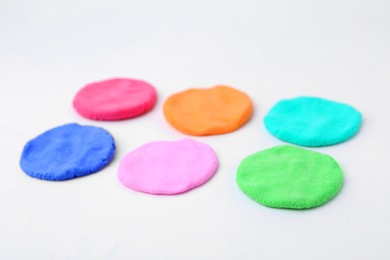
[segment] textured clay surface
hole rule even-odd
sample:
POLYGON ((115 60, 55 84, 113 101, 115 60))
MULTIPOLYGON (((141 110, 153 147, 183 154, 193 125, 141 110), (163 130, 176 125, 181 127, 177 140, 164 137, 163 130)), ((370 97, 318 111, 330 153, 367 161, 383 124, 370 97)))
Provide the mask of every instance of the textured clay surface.
POLYGON ((74 98, 73 105, 77 112, 84 117, 89 119, 110 121, 127 119, 142 115, 152 109, 156 102, 157 96, 155 88, 148 83, 140 80, 117 78, 88 84, 79 91, 74 98))
POLYGON ((236 181, 240 189, 253 200, 268 207, 281 208, 301 209, 319 206, 333 198, 341 189, 343 182, 343 176, 342 171, 336 161, 330 156, 300 148, 288 145, 274 147, 263 151, 258 152, 249 156, 242 161, 237 170, 236 181))
POLYGON ((280 101, 271 109, 264 119, 264 123, 269 132, 281 140, 295 144, 311 147, 318 147, 336 144, 347 140, 354 136, 358 131, 360 127, 362 119, 360 112, 348 105, 324 99, 312 97, 299 97, 280 101))
POLYGON ((253 107, 252 102, 248 95, 231 87, 223 86, 217 86, 207 89, 190 89, 173 95, 168 98, 164 104, 163 109, 165 117, 170 124, 178 130, 189 135, 200 136, 221 134, 231 132, 239 128, 248 121, 252 114, 253 107))
POLYGON ((112 159, 115 153, 115 145, 114 140, 108 132, 101 128, 90 126, 83 126, 76 124, 67 124, 47 131, 28 142, 25 146, 20 161, 20 165, 24 172, 32 177, 45 180, 57 181, 71 179, 87 175, 98 171, 105 167, 112 159))
POLYGON ((188 139, 184 139, 177 142, 163 141, 152 142, 144 145, 129 153, 121 160, 118 171, 118 178, 127 187, 140 192, 165 195, 182 193, 201 185, 210 179, 216 171, 218 166, 218 160, 216 155, 210 146, 188 139))

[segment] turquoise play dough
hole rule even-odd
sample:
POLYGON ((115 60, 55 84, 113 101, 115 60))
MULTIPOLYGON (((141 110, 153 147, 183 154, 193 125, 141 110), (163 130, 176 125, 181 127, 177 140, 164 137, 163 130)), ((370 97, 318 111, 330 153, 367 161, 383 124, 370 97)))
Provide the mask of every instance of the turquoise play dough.
POLYGON ((354 136, 358 131, 360 127, 362 119, 361 113, 351 106, 341 103, 315 97, 300 97, 296 98, 280 100, 268 113, 264 119, 265 126, 269 132, 278 138, 284 141, 303 146, 316 147, 331 145, 339 143, 347 140, 354 136))

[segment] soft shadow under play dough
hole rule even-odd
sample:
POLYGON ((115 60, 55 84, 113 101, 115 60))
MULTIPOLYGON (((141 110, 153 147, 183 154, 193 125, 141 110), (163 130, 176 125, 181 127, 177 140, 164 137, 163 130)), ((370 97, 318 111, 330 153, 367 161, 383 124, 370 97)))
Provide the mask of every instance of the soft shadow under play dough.
POLYGON ((210 179, 216 172, 218 165, 218 160, 216 155, 212 148, 205 144, 188 139, 184 139, 179 141, 159 141, 148 143, 127 154, 121 161, 118 170, 118 179, 126 186, 134 190, 146 193, 165 195, 182 193, 192 189, 201 185, 210 179))
POLYGON ((163 110, 166 120, 174 127, 178 130, 184 133, 195 136, 214 135, 231 132, 238 129, 248 121, 252 114, 253 107, 252 102, 248 95, 236 89, 226 86, 216 86, 211 88, 205 89, 195 88, 197 89, 189 89, 171 96, 164 102, 163 110))
POLYGON ((83 126, 73 123, 57 127, 47 131, 31 140, 25 146, 20 161, 20 165, 24 172, 30 176, 39 179, 55 181, 66 180, 91 174, 100 170, 110 163, 115 153, 115 145, 113 137, 107 131, 102 128, 91 126, 83 126))
POLYGON ((341 189, 343 182, 343 176, 342 171, 337 162, 330 156, 320 153, 289 145, 282 145, 258 152, 249 156, 242 161, 237 170, 236 181, 240 189, 249 197, 259 203, 269 207, 280 208, 302 209, 316 207, 323 204, 333 198, 341 189))
POLYGON ((127 119, 142 115, 152 109, 156 102, 157 96, 155 88, 145 81, 133 79, 115 78, 89 84, 82 88, 76 95, 73 101, 73 105, 77 112, 84 117, 89 119, 98 120, 110 121, 127 119))

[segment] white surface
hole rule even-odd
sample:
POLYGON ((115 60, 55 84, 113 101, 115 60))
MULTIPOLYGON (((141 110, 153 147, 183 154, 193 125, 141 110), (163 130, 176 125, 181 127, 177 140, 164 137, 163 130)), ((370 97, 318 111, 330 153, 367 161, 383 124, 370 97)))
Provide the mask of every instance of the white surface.
POLYGON ((79 1, 33 1, 1 0, 0 5, 0 168, 0 259, 390 259, 389 241, 390 237, 389 111, 390 61, 390 1, 287 1, 79 1), (313 210, 299 211, 271 209, 252 202, 235 185, 235 169, 244 157, 254 152, 283 143, 267 133, 262 123, 265 114, 277 100, 299 95, 315 95, 351 104, 363 113, 364 123, 359 134, 347 143, 315 150, 332 155, 345 170, 345 184, 340 194, 331 202, 313 210), (191 87, 207 87, 220 83, 231 85, 248 93, 254 99, 256 111, 251 121, 237 132, 219 136, 195 138, 214 147, 220 159, 220 167, 214 178, 203 186, 180 196, 153 196, 131 191, 123 187, 117 179, 116 172, 120 159, 129 151, 147 142, 155 140, 174 140, 184 137, 165 122, 160 108, 168 95, 191 87), (23 146, 29 140, 47 129, 69 122, 102 126, 113 134, 117 143, 117 156, 109 167, 97 174, 67 182, 48 182, 30 178, 20 170, 18 163, 23 146), (85 83, 116 76, 145 79, 157 87, 159 92, 159 102, 152 112, 137 119, 119 122, 96 122, 83 119, 70 107, 73 96, 85 83))

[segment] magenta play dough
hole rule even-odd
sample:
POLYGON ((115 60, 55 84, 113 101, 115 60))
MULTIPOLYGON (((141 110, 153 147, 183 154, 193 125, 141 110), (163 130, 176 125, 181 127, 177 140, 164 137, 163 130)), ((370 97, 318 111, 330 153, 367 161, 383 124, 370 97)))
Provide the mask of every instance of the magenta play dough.
POLYGON ((212 148, 205 144, 188 139, 173 142, 167 141, 160 141, 148 143, 127 154, 120 163, 118 171, 118 178, 124 185, 131 189, 145 193, 165 195, 176 194, 182 193, 204 184, 207 181, 215 174, 218 166, 218 160, 216 155, 212 148))
POLYGON ((142 115, 150 110, 156 102, 157 96, 155 88, 145 81, 133 79, 116 78, 89 84, 84 87, 74 96, 73 105, 77 112, 84 117, 95 120, 103 120, 105 121, 120 120, 131 118, 142 115))

